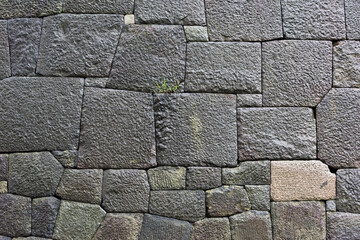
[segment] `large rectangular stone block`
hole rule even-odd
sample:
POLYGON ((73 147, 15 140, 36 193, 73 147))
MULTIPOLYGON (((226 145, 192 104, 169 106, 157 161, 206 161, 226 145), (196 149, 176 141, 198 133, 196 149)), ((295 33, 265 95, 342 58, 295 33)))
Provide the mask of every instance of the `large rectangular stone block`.
POLYGON ((134 0, 100 0, 102 1, 96 0, 63 0, 63 8, 62 12, 69 13, 82 13, 97 14, 101 13, 102 14, 130 14, 134 12, 134 0))
POLYGON ((337 171, 337 189, 336 187, 337 195, 337 199, 336 206, 338 211, 356 213, 360 213, 360 169, 341 169, 337 171))
POLYGON ((62 9, 62 1, 56 0, 27 0, 25 1, 21 0, 2 0, 0 3, 0 18, 10 18, 33 17, 40 17, 60 13, 62 9))
POLYGON ((342 239, 351 240, 356 240, 360 239, 360 214, 347 213, 341 212, 328 213, 330 212, 327 213, 327 240, 338 240, 342 239))
POLYGON ((8 40, 7 21, 0 21, 0 80, 8 77, 11 76, 10 61, 9 44, 8 40))
POLYGON ((360 20, 358 16, 359 16, 360 12, 360 2, 357 0, 345 0, 345 7, 346 25, 347 39, 360 39, 360 20))

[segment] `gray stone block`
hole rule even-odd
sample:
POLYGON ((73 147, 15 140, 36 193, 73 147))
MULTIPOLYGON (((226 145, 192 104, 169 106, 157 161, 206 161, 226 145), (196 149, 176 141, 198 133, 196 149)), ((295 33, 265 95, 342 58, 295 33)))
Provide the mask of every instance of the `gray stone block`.
POLYGON ((33 153, 17 153, 9 155, 9 179, 8 177, 9 192, 12 193, 32 197, 42 197, 54 195, 64 170, 61 164, 48 152, 35 152, 33 153))
POLYGON ((185 90, 196 92, 214 92, 257 93, 261 92, 261 43, 228 43, 191 43, 187 44, 187 54, 186 71, 185 90))
POLYGON ((316 159, 316 134, 315 119, 311 108, 238 108, 238 126, 239 140, 238 144, 239 154, 239 160, 278 159, 316 159))
POLYGON ((49 240, 49 238, 34 237, 32 236, 30 237, 23 237, 13 238, 13 240, 49 240))
POLYGON ((174 218, 182 220, 194 222, 201 219, 205 217, 205 195, 204 191, 180 190, 175 191, 151 191, 150 198, 149 213, 174 218))
POLYGON ((66 150, 64 151, 53 151, 51 152, 56 159, 63 165, 63 167, 71 168, 76 166, 77 162, 78 151, 76 150, 66 150))
POLYGON ((261 107, 262 105, 263 97, 262 99, 262 94, 238 94, 237 97, 237 107, 261 107))
MULTIPOLYGON (((11 76, 10 61, 9 45, 8 36, 7 25, 7 21, 0 21, 0 80, 8 77, 11 76)), ((1 13, 0 11, 0 15, 1 17, 1 13)), ((1 7, 1 2, 0 5, 1 7)))
POLYGON ((0 234, 13 237, 18 236, 25 236, 31 234, 31 198, 24 197, 10 194, 0 194, 0 234))
POLYGON ((337 184, 336 188, 337 194, 337 199, 336 206, 338 211, 345 212, 360 213, 360 184, 359 186, 360 178, 360 169, 341 169, 337 171, 337 184))
POLYGON ((263 62, 263 106, 306 106, 315 107, 323 97, 330 89, 332 85, 332 43, 328 41, 284 40, 282 41, 275 41, 263 43, 263 50, 262 54, 263 62))
POLYGON ((80 140, 78 168, 147 168, 156 165, 155 154, 154 122, 153 107, 153 100, 151 94, 95 88, 86 88, 84 97, 84 101, 82 111, 82 128, 80 140))
POLYGON ((360 125, 360 89, 344 89, 333 89, 329 92, 318 106, 316 110, 317 122, 318 158, 324 161, 328 165, 335 168, 360 167, 360 146, 358 143, 360 140, 360 128, 356 127, 360 125))
POLYGON ((245 1, 221 0, 207 0, 205 2, 208 30, 209 28, 209 36, 211 41, 260 41, 283 38, 280 0, 267 0, 245 1))
POLYGON ((335 0, 331 1, 323 0, 281 0, 283 20, 284 34, 286 38, 307 39, 327 39, 331 40, 338 39, 342 39, 346 38, 344 4, 344 0, 335 0))
POLYGON ((159 165, 205 166, 233 166, 237 164, 236 143, 236 99, 235 95, 212 94, 159 94, 155 95, 154 103, 156 127, 157 147, 157 161, 159 165))
POLYGON ((239 166, 235 168, 222 168, 222 184, 239 185, 266 185, 270 184, 270 161, 247 161, 245 162, 241 162, 239 166))
POLYGON ((142 170, 127 169, 115 170, 110 169, 104 171, 103 187, 103 200, 102 205, 107 212, 147 212, 148 208, 148 204, 150 189, 147 176, 146 171, 142 170))
POLYGON ((218 187, 221 186, 221 168, 209 167, 190 167, 187 169, 186 180, 186 185, 187 189, 191 189, 195 190, 197 189, 201 189, 205 190, 218 187))
POLYGON ((186 47, 184 31, 181 26, 147 25, 137 25, 132 24, 125 25, 121 34, 120 41, 115 57, 107 87, 131 90, 151 92, 159 90, 156 83, 160 83, 163 77, 167 82, 167 86, 172 87, 184 81, 185 69, 185 59, 186 47))
POLYGON ((261 186, 259 185, 246 185, 245 188, 247 192, 251 205, 251 209, 253 210, 266 211, 270 211, 270 186, 266 185, 261 186))
POLYGON ((327 213, 327 240, 338 240, 342 239, 351 240, 356 240, 360 239, 360 214, 347 213, 339 212, 335 212, 333 213, 327 213))
POLYGON ((345 0, 345 7, 346 25, 347 39, 360 39, 360 20, 358 17, 360 13, 360 2, 356 0, 345 0))
POLYGON ((89 76, 100 77, 109 76, 111 65, 115 52, 123 22, 123 15, 84 14, 82 15, 66 14, 53 16, 44 18, 39 53, 39 59, 37 65, 37 73, 42 75, 65 76, 89 76))
POLYGON ((24 1, 20 0, 4 0, 0 2, 0 18, 9 18, 32 17, 39 17, 56 14, 60 13, 62 9, 62 1, 56 0, 28 0, 24 1))
POLYGON ((0 194, 8 193, 8 182, 6 181, 0 181, 0 194))
POLYGON ((135 6, 135 22, 138 23, 166 24, 181 25, 206 25, 205 13, 204 2, 203 0, 164 0, 137 0, 135 6))
POLYGON ((78 145, 83 82, 83 79, 67 78, 35 78, 15 77, 0 81, 0 100, 0 152, 12 152, 29 151, 52 150, 76 149, 78 145))
POLYGON ((44 198, 37 198, 33 199, 32 204, 32 235, 49 238, 53 238, 52 237, 54 231, 55 223, 56 219, 60 205, 60 200, 54 197, 46 197, 44 198))
POLYGON ((336 212, 336 200, 327 200, 326 203, 326 211, 329 212, 336 212))
POLYGON ((161 190, 180 189, 184 189, 185 187, 185 182, 186 168, 184 167, 156 167, 158 168, 153 168, 148 170, 148 176, 150 184, 152 190, 161 190))
POLYGON ((85 81, 85 86, 88 87, 94 87, 105 88, 107 81, 108 83, 108 78, 86 78, 85 81))
POLYGON ((206 26, 184 26, 184 28, 186 39, 189 42, 204 42, 209 41, 208 32, 208 30, 206 26))
POLYGON ((71 13, 79 13, 100 14, 98 13, 105 14, 129 14, 133 13, 134 9, 134 0, 100 0, 102 1, 96 0, 63 0, 63 8, 62 12, 71 13))
POLYGON ((191 236, 191 240, 231 240, 230 227, 229 219, 227 218, 207 218, 196 222, 193 226, 192 234, 191 236))
POLYGON ((11 240, 12 238, 11 237, 1 236, 0 235, 0 240, 11 240))
POLYGON ((0 154, 0 181, 7 181, 8 177, 8 155, 6 154, 0 154))

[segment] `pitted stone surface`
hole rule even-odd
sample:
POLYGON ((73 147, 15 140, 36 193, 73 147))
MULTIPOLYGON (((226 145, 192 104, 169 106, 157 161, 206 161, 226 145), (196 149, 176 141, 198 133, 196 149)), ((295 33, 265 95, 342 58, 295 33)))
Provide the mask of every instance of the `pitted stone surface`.
POLYGON ((249 198, 251 205, 251 209, 253 210, 266 211, 270 211, 270 186, 266 185, 246 185, 245 188, 249 198))
POLYGON ((239 166, 235 168, 222 168, 222 184, 239 185, 248 185, 252 184, 257 185, 266 185, 270 184, 270 161, 244 161, 246 162, 241 162, 239 166))
POLYGON ((31 198, 24 197, 10 194, 0 194, 0 234, 13 237, 18 236, 31 235, 31 198))
POLYGON ((55 195, 54 194, 64 170, 61 164, 48 152, 37 152, 33 153, 18 153, 9 155, 9 176, 8 180, 9 188, 9 192, 20 195, 32 197, 42 197, 55 195))
POLYGON ((191 189, 195 190, 197 189, 201 189, 205 190, 218 187, 221 186, 221 168, 207 167, 190 167, 187 169, 186 178, 186 185, 187 189, 191 189))
POLYGON ((0 194, 8 193, 8 182, 6 181, 0 181, 0 194))
POLYGON ((191 238, 191 240, 231 240, 230 228, 230 224, 228 218, 207 218, 196 222, 195 223, 193 227, 191 238))
POLYGON ((282 8, 284 34, 286 38, 307 39, 344 39, 346 35, 345 24, 344 0, 335 0, 331 1, 323 0, 281 0, 282 8))
POLYGON ((261 107, 262 105, 263 97, 262 99, 262 94, 238 94, 237 97, 237 107, 261 107))
MULTIPOLYGON (((8 77, 11 76, 10 61, 9 45, 7 27, 7 21, 0 21, 0 80, 8 77)), ((0 11, 0 15, 1 17, 1 13, 0 11)))
POLYGON ((124 169, 118 170, 114 170, 110 169, 104 171, 103 187, 103 200, 102 205, 107 212, 147 212, 148 208, 148 201, 149 197, 150 189, 147 176, 146 171, 142 170, 124 169))
POLYGON ((186 77, 185 84, 185 90, 195 92, 234 92, 257 93, 261 92, 261 43, 213 43, 188 43, 187 48, 186 77))
POLYGON ((53 151, 51 152, 56 159, 65 167, 71 168, 76 166, 77 160, 78 151, 76 150, 67 150, 63 151, 53 151))
POLYGON ((135 6, 135 15, 136 23, 145 23, 162 24, 185 25, 205 25, 206 23, 205 17, 204 0, 185 0, 181 1, 177 0, 137 0, 135 6))
POLYGON ((150 196, 149 213, 174 218, 182 220, 194 222, 201 219, 205 217, 205 195, 204 191, 198 190, 199 191, 185 190, 178 190, 174 191, 151 191, 150 196))
POLYGON ((266 159, 316 159, 316 129, 314 116, 311 108, 239 108, 238 110, 239 154, 239 160, 266 159))
POLYGON ((319 161, 271 161, 271 196, 272 200, 277 201, 307 200, 321 200, 336 199, 336 175, 331 173, 327 165, 319 161))
POLYGON ((185 187, 185 182, 186 168, 182 167, 156 167, 158 168, 153 168, 148 170, 148 176, 150 184, 152 190, 161 190, 180 189, 184 189, 185 187))
POLYGON ((360 239, 360 214, 347 213, 339 212, 333 213, 327 213, 327 240, 337 240, 341 239, 352 240, 356 240, 360 239))
POLYGON ((159 94, 155 95, 154 103, 156 127, 157 147, 157 161, 159 165, 207 166, 233 166, 237 164, 236 143, 236 99, 235 95, 212 94, 192 94, 187 93, 183 94, 159 94), (218 137, 221 132, 221 138, 218 137))
POLYGON ((131 90, 151 92, 159 90, 156 83, 160 83, 162 78, 166 79, 168 87, 172 87, 184 81, 185 67, 185 55, 186 47, 184 31, 181 26, 147 25, 135 25, 132 24, 124 26, 119 42, 121 43, 118 47, 107 87, 131 90))
POLYGON ((341 169, 337 171, 337 202, 336 206, 338 211, 347 212, 360 213, 360 169, 341 169))
POLYGON ((103 170, 99 169, 65 169, 62 177, 58 187, 57 188, 56 195, 62 199, 71 200, 79 202, 85 202, 97 204, 101 204, 101 196, 102 186, 103 170))
POLYGON ((184 26, 184 28, 186 39, 189 42, 204 42, 209 41, 208 32, 208 31, 207 27, 203 26, 184 26))
POLYGON ((123 22, 123 15, 117 15, 87 14, 82 15, 64 14, 44 18, 39 54, 39 59, 37 65, 37 73, 44 75, 67 76, 93 76, 97 77, 109 75, 111 65, 115 52, 123 22))
POLYGON ((131 92, 107 89, 93 88, 86 88, 82 112, 82 128, 80 140, 78 168, 147 168, 156 165, 155 154, 154 123, 152 94, 131 92))
POLYGON ((102 1, 96 0, 63 0, 63 8, 62 12, 71 13, 79 13, 100 14, 98 13, 105 14, 128 14, 133 13, 134 9, 134 0, 100 0, 102 1))
POLYGON ((313 107, 317 105, 324 95, 330 90, 332 83, 332 43, 328 41, 287 40, 275 41, 263 43, 263 97, 263 102, 264 106, 309 106, 313 107))
POLYGON ((6 154, 0 154, 0 181, 6 181, 8 178, 8 155, 6 154))
POLYGON ((209 36, 211 41, 259 41, 275 39, 283 37, 280 0, 266 0, 244 1, 222 0, 207 0, 205 3, 207 19, 207 23, 209 31, 209 36))
POLYGON ((360 122, 360 89, 344 89, 332 89, 317 107, 316 111, 317 121, 318 158, 324 161, 328 165, 335 168, 360 167, 360 146, 358 143, 360 140, 360 128, 353 126, 359 126, 360 122))
POLYGON ((32 204, 32 235, 49 238, 53 237, 52 236, 54 231, 55 223, 58 212, 60 205, 60 200, 54 197, 47 197, 43 198, 37 198, 33 199, 32 204))
POLYGON ((51 150, 76 149, 78 144, 81 106, 82 96, 83 80, 72 78, 39 78, 14 77, 0 81, 0 152, 15 152, 28 151, 51 150))
POLYGON ((85 86, 88 87, 94 87, 105 88, 107 81, 108 83, 108 78, 86 78, 85 81, 85 86))
POLYGON ((28 0, 24 1, 16 0, 5 0, 0 2, 0 18, 9 18, 32 17, 40 17, 60 13, 62 9, 62 1, 56 0, 48 0, 44 1, 34 0, 28 0))
POLYGON ((346 25, 347 35, 347 39, 360 39, 360 20, 358 16, 359 16, 360 10, 360 2, 356 0, 345 0, 345 7, 346 25))

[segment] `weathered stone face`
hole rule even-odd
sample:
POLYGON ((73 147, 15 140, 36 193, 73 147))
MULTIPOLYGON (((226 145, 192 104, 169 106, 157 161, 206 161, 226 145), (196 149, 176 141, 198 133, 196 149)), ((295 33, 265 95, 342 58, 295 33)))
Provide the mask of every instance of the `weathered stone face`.
POLYGON ((252 184, 259 185, 264 185, 270 184, 270 161, 244 161, 246 162, 241 162, 239 166, 235 168, 222 168, 222 183, 230 185, 248 185, 252 184))
POLYGON ((355 240, 360 239, 360 214, 346 213, 339 212, 333 213, 327 213, 327 234, 328 240, 336 240, 340 239, 355 240))
POLYGON ((85 86, 88 87, 92 87, 105 88, 107 81, 108 83, 108 78, 86 78, 85 81, 85 86))
POLYGON ((0 181, 6 181, 8 178, 8 155, 6 154, 0 154, 0 181))
POLYGON ((326 211, 329 212, 336 212, 336 200, 327 200, 326 203, 326 211))
POLYGON ((54 197, 47 197, 43 198, 37 198, 33 199, 32 204, 32 227, 31 225, 33 235, 42 237, 51 238, 53 234, 56 219, 60 205, 60 200, 54 197))
POLYGON ((11 75, 10 62, 9 44, 8 39, 7 25, 7 21, 0 21, 0 80, 8 77, 11 75))
POLYGON ((229 220, 226 218, 208 218, 195 222, 195 223, 192 231, 191 240, 231 240, 230 227, 229 220))
POLYGON ((209 41, 208 33, 207 31, 207 27, 203 26, 184 26, 184 28, 186 39, 189 42, 204 42, 209 41))
POLYGON ((53 151, 51 152, 56 159, 65 167, 71 168, 76 166, 77 162, 78 151, 76 150, 67 150, 63 151, 53 151))
POLYGON ((347 39, 360 39, 360 20, 358 16, 360 12, 360 2, 356 0, 345 0, 345 7, 346 25, 347 39))
POLYGON ((56 0, 48 0, 44 1, 32 0, 21 1, 15 0, 5 0, 0 2, 0 18, 9 18, 32 17, 38 17, 60 13, 62 9, 62 1, 56 0))
POLYGON ((263 99, 262 98, 262 94, 238 94, 237 97, 237 107, 261 107, 263 99))
POLYGON ((186 178, 186 185, 187 189, 202 189, 204 190, 214 188, 221 186, 221 168, 207 167, 190 167, 187 169, 186 178))
POLYGON ((62 12, 71 13, 86 13, 93 14, 93 13, 100 14, 98 13, 105 14, 129 14, 133 12, 134 6, 134 0, 105 0, 100 1, 96 0, 63 0, 63 8, 62 12))
POLYGON ((6 181, 0 181, 0 194, 8 193, 8 182, 6 181))
POLYGON ((337 171, 337 202, 336 206, 338 211, 347 212, 360 213, 360 187, 359 183, 360 179, 360 169, 341 169, 337 171))
POLYGON ((159 167, 157 168, 153 168, 148 170, 148 174, 150 185, 152 190, 163 190, 180 189, 184 189, 185 187, 185 182, 186 168, 182 167, 159 167))
POLYGON ((246 185, 245 188, 249 198, 251 205, 251 209, 253 210, 266 211, 270 211, 270 186, 266 185, 246 185))
POLYGON ((213 43, 188 43, 187 48, 186 77, 185 90, 193 92, 232 92, 259 93, 261 90, 261 44, 257 43, 213 43))

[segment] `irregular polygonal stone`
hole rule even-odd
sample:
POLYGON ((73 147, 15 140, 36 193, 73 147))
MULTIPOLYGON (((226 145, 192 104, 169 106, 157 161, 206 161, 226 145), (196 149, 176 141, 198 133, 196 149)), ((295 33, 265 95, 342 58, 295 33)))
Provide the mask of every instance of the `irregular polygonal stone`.
POLYGON ((356 0, 345 0, 345 9, 346 23, 347 39, 360 39, 360 20, 358 16, 359 16, 360 10, 360 2, 356 0))
POLYGON ((28 151, 76 149, 78 144, 80 119, 82 96, 83 80, 72 78, 36 78, 14 77, 0 81, 0 152, 13 152, 28 151))
POLYGON ((345 24, 344 1, 342 0, 332 0, 334 1, 320 0, 301 1, 295 0, 281 0, 282 5, 282 9, 284 33, 286 38, 309 39, 344 39, 346 36, 345 24))
POLYGON ((85 93, 82 114, 82 128, 80 140, 78 168, 147 168, 156 165, 155 153, 153 102, 151 94, 95 88, 86 88, 85 93))
POLYGON ((206 202, 207 212, 209 216, 227 216, 232 215, 236 213, 245 211, 250 210, 251 206, 247 193, 243 186, 224 186, 217 188, 206 191, 206 202))
POLYGON ((54 230, 55 224, 56 219, 60 205, 60 200, 54 197, 47 197, 43 198, 37 198, 33 199, 32 204, 32 234, 36 236, 51 238, 53 234, 54 230))
POLYGON ((189 240, 191 232, 192 227, 190 223, 183 221, 153 215, 145 214, 142 226, 140 235, 139 240, 167 239, 178 240, 189 240))
POLYGON ((266 185, 270 184, 270 161, 247 161, 245 162, 241 162, 239 166, 235 168, 222 168, 222 184, 239 185, 248 185, 252 184, 257 185, 265 184, 266 185))
POLYGON ((179 189, 184 189, 185 187, 185 182, 186 168, 182 167, 159 167, 157 168, 149 169, 148 172, 149 179, 150 185, 152 190, 158 190, 179 189))
POLYGON ((148 201, 149 197, 150 189, 147 176, 146 171, 142 170, 125 169, 119 170, 110 170, 112 169, 104 171, 103 190, 103 200, 102 205, 107 212, 146 212, 148 209, 148 201))
POLYGON ((203 166, 233 166, 237 164, 236 143, 236 95, 184 93, 186 94, 159 94, 155 95, 154 104, 156 125, 157 147, 157 162, 161 165, 203 166), (221 138, 218 137, 221 132, 221 138))
POLYGON ((337 171, 337 202, 336 206, 338 211, 347 212, 360 213, 360 169, 341 169, 337 171))
POLYGON ((44 18, 37 69, 37 73, 44 75, 67 76, 108 76, 110 71, 111 64, 114 56, 124 18, 120 15, 84 14, 80 15, 66 14, 53 16, 44 18))
MULTIPOLYGON (((11 75, 10 62, 9 43, 8 38, 7 25, 7 21, 0 21, 0 80, 8 77, 11 75)), ((1 2, 0 4, 0 10, 1 8, 1 2)), ((1 15, 1 9, 0 11, 0 17, 1 15)))
POLYGON ((257 93, 261 92, 261 43, 228 43, 188 43, 187 48, 186 79, 185 90, 196 92, 234 92, 257 93))
POLYGON ((336 212, 336 201, 334 200, 327 200, 326 203, 326 211, 329 212, 336 212))
POLYGON ((104 218, 106 213, 99 205, 95 205, 86 203, 81 203, 62 200, 61 203, 58 216, 56 222, 53 239, 57 239, 68 240, 76 239, 91 240, 104 218))
POLYGON ((205 0, 207 23, 209 30, 210 41, 258 41, 269 40, 283 37, 280 0, 264 0, 246 1, 220 0, 205 0))
POLYGON ((156 24, 193 25, 206 25, 204 4, 204 0, 187 0, 183 1, 175 0, 138 0, 135 5, 135 11, 136 23, 152 23, 156 24))
POLYGON ((3 194, 8 192, 8 186, 7 181, 0 181, 0 194, 3 194))
POLYGON ((205 217, 205 195, 203 191, 181 190, 176 191, 151 191, 150 195, 150 199, 149 212, 153 214, 189 221, 193 222, 201 219, 205 217))
POLYGON ((8 155, 6 154, 0 154, 0 181, 6 181, 8 178, 8 155))
POLYGON ((63 12, 70 13, 87 13, 91 14, 95 13, 97 14, 101 13, 104 14, 128 14, 134 12, 134 0, 101 0, 103 1, 95 0, 65 0, 63 4, 63 12))
POLYGON ((195 222, 192 232, 191 239, 192 240, 231 240, 230 227, 229 220, 226 218, 208 218, 195 222))
POLYGON ((85 86, 88 87, 96 87, 105 88, 106 84, 108 80, 108 78, 86 78, 85 81, 85 86))
POLYGON ((51 152, 56 159, 65 167, 67 167, 71 168, 76 166, 77 161, 77 157, 78 153, 77 150, 67 150, 63 151, 53 151, 51 152))
POLYGON ((40 0, 28 0, 24 1, 18 0, 4 0, 0 2, 0 18, 9 18, 32 17, 38 17, 60 13, 62 9, 62 1, 54 0, 38 1, 40 0))
POLYGON ((186 185, 187 189, 205 189, 203 190, 214 188, 221 186, 221 168, 207 167, 191 167, 187 169, 186 180, 186 185))
POLYGON ((114 88, 152 92, 158 90, 157 83, 161 83, 161 79, 166 79, 168 87, 172 87, 184 81, 185 67, 185 59, 186 47, 184 31, 181 26, 151 25, 132 25, 125 25, 121 34, 120 41, 115 57, 107 87, 114 88))
POLYGON ((24 197, 10 194, 0 194, 0 234, 12 237, 17 236, 31 235, 31 198, 24 197))
POLYGON ((99 169, 65 169, 64 173, 62 177, 56 192, 56 195, 62 199, 71 200, 79 202, 85 202, 97 204, 101 203, 102 180, 103 174, 103 170, 99 169))
POLYGON ((237 107, 261 107, 262 105, 262 94, 238 94, 237 97, 237 107))
POLYGON ((334 77, 333 84, 336 87, 360 87, 360 72, 359 74, 360 66, 359 56, 360 54, 360 43, 357 41, 342 41, 337 43, 334 47, 333 66, 333 73, 334 77))
POLYGON ((270 211, 270 186, 264 185, 265 186, 259 185, 246 185, 245 188, 249 198, 251 205, 251 209, 253 210, 266 211, 270 211))
POLYGON ((360 140, 360 128, 354 126, 360 126, 360 89, 344 89, 331 89, 322 101, 317 107, 316 111, 317 121, 317 125, 318 157, 328 165, 335 168, 360 167, 360 146, 358 143, 360 140))
POLYGON ((263 106, 316 106, 318 103, 331 87, 332 83, 332 43, 329 41, 284 40, 282 41, 275 41, 263 43, 262 53, 263 63, 263 106))
POLYGON ((315 119, 311 108, 238 108, 238 128, 239 136, 238 140, 239 156, 239 160, 268 159, 316 159, 316 134, 315 119))
POLYGON ((321 240, 326 240, 326 221, 325 206, 323 202, 309 201, 303 201, 301 202, 272 202, 271 209, 271 215, 273 226, 273 233, 274 239, 298 239, 321 240))
POLYGON ((189 42, 204 42, 209 41, 207 27, 203 26, 184 26, 184 28, 186 39, 189 42))
POLYGON ((327 165, 319 161, 271 161, 271 196, 272 200, 277 201, 307 200, 321 200, 336 199, 336 175, 331 173, 327 165))
POLYGON ((137 240, 140 233, 141 228, 143 219, 143 214, 114 214, 108 213, 104 220, 101 224, 94 237, 93 240, 116 240, 120 239, 133 240, 137 240))
POLYGON ((360 239, 360 214, 347 213, 339 212, 329 213, 328 211, 327 216, 327 239, 330 240, 338 240, 342 239, 351 240, 356 240, 360 239))
POLYGON ((272 232, 270 214, 265 211, 248 211, 243 213, 235 215, 230 217, 231 229, 232 238, 238 240, 260 239, 263 240, 272 240, 272 232))
POLYGON ((9 192, 30 197, 41 197, 54 195, 64 170, 61 164, 48 152, 36 152, 34 153, 18 153, 9 155, 9 176, 8 180, 9 188, 9 192))

